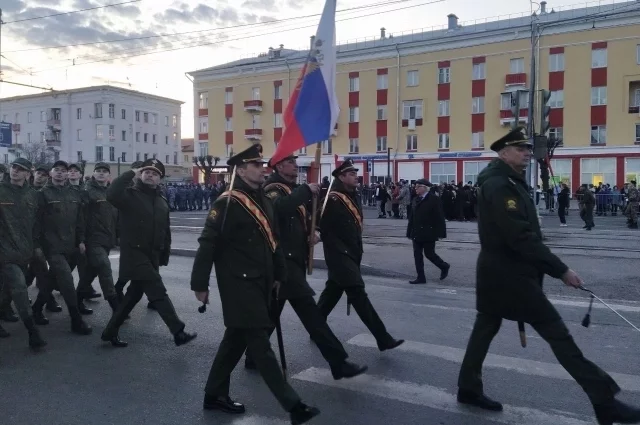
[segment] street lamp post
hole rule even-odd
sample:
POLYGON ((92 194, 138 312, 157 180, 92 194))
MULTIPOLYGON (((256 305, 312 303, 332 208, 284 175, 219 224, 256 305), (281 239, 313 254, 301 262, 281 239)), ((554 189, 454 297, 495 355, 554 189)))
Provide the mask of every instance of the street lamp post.
POLYGON ((390 184, 391 182, 391 154, 390 156, 391 150, 394 148, 387 148, 387 184, 390 184))

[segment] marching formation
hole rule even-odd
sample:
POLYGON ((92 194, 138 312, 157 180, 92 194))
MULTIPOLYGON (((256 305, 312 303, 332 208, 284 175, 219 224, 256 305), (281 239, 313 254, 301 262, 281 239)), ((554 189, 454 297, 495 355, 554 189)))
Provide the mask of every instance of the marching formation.
MULTIPOLYGON (((231 397, 230 376, 246 352, 245 368, 257 370, 283 409, 289 413, 291 424, 303 424, 320 414, 319 409, 305 403, 287 380, 286 359, 279 316, 288 301, 330 368, 334 380, 353 378, 366 372, 368 367, 349 360, 349 355, 326 321, 343 294, 347 296, 347 315, 352 307, 372 334, 380 352, 399 347, 404 341, 390 335, 368 296, 361 273, 363 216, 357 186, 357 170, 349 159, 332 172, 334 179, 325 197, 316 204, 322 190, 315 184, 297 185, 297 163, 293 154, 268 165, 274 172, 266 179, 261 145, 254 145, 228 160, 232 173, 230 188, 215 200, 205 222, 191 274, 191 287, 204 312, 210 299, 209 284, 214 267, 226 330, 210 370, 204 390, 203 409, 242 415, 246 407, 231 397), (306 277, 312 247, 322 239, 329 279, 316 304, 306 277), (277 334, 279 361, 269 341, 274 330, 277 334)), ((50 168, 33 169, 28 160, 17 158, 0 185, 0 272, 2 319, 12 318, 11 300, 29 333, 29 345, 36 350, 47 345, 38 327, 49 323, 43 311, 61 311, 51 291, 60 290, 70 316, 71 332, 89 336, 93 328, 82 318, 92 313, 83 301, 97 296, 91 285, 96 276, 113 313, 100 338, 115 347, 128 346, 119 336, 119 329, 144 294, 168 327, 178 347, 193 340, 197 334, 187 333, 167 294, 159 269, 169 263, 171 240, 169 205, 158 188, 165 171, 162 163, 154 159, 137 164, 109 184, 110 165, 97 163, 90 181, 80 188, 81 171, 77 165, 58 161, 50 168), (109 254, 119 241, 121 255, 119 282, 130 283, 125 294, 114 285, 109 254), (38 294, 31 306, 27 288, 35 278, 38 294), (76 289, 71 272, 77 267, 80 280, 76 289), (33 171, 33 184, 27 182, 33 171)), ((583 388, 593 406, 599 424, 640 423, 640 409, 615 399, 621 388, 608 374, 584 357, 555 308, 541 289, 545 273, 581 290, 583 281, 543 244, 537 216, 523 176, 532 148, 520 130, 515 130, 490 146, 500 156, 479 175, 478 209, 481 250, 477 266, 477 316, 458 378, 458 403, 492 411, 502 411, 502 404, 486 396, 483 389, 482 367, 490 345, 504 319, 518 321, 524 345, 524 324, 530 324, 551 347, 559 362, 583 388)), ((434 241, 446 236, 441 214, 426 213, 438 206, 427 180, 419 181, 420 192, 411 206, 407 237, 412 237, 417 258, 424 253, 441 269, 441 278, 447 276, 450 266, 432 252, 434 241)), ((0 328, 1 337, 10 336, 0 328)))

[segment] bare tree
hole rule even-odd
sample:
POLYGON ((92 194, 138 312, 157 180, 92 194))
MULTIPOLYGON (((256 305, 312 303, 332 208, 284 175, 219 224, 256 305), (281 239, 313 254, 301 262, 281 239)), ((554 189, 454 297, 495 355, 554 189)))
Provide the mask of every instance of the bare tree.
POLYGON ((204 180, 206 184, 210 184, 210 178, 213 172, 213 170, 217 165, 221 158, 209 155, 207 156, 193 157, 193 164, 197 166, 200 172, 204 173, 204 180))
POLYGON ((27 143, 22 146, 21 151, 21 157, 22 157, 28 160, 36 167, 43 165, 51 165, 55 160, 55 152, 47 147, 46 143, 27 143))
POLYGON ((546 158, 540 158, 537 160, 540 168, 540 177, 542 181, 543 190, 546 194, 549 188, 550 178, 550 162, 554 155, 556 148, 562 144, 562 138, 548 137, 546 141, 547 147, 546 158))

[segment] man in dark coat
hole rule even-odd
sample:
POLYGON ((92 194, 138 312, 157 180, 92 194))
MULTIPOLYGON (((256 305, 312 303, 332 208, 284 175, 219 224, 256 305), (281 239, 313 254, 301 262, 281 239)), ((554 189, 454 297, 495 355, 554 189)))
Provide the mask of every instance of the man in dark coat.
POLYGON ((613 398, 621 390, 613 379, 597 366, 584 357, 555 308, 546 297, 542 288, 544 274, 563 280, 567 286, 576 287, 582 286, 582 279, 544 245, 535 206, 522 173, 530 163, 531 146, 520 128, 491 144, 491 149, 498 152, 499 158, 491 162, 479 175, 480 190, 478 197, 478 228, 481 247, 476 269, 477 316, 458 378, 458 402, 500 412, 502 405, 483 394, 482 365, 492 340, 499 330, 503 319, 529 323, 551 347, 559 362, 582 387, 593 405, 599 424, 632 423, 640 422, 640 411, 613 398))
POLYGON ((430 192, 431 184, 425 179, 418 179, 415 184, 417 195, 411 206, 412 212, 409 216, 406 236, 412 240, 415 264, 417 273, 417 278, 409 283, 414 284, 426 284, 426 279, 424 269, 424 262, 423 255, 436 266, 440 269, 440 280, 446 279, 450 266, 435 253, 435 245, 438 240, 446 237, 446 224, 443 209, 439 196, 436 191, 430 192))
POLYGON ((191 287, 199 301, 207 303, 209 295, 209 279, 214 262, 226 330, 211 368, 205 389, 203 408, 221 410, 230 413, 245 413, 245 407, 229 398, 230 376, 246 348, 268 386, 283 408, 290 413, 292 424, 305 423, 320 413, 318 409, 305 405, 283 376, 269 341, 269 332, 273 325, 274 297, 277 293, 280 282, 286 282, 286 268, 283 252, 277 241, 278 224, 271 204, 261 187, 264 182, 264 168, 261 145, 256 144, 229 159, 228 164, 236 173, 233 187, 218 198, 212 207, 199 240, 199 247, 194 263, 191 278, 191 287))
POLYGON ((118 330, 145 293, 149 300, 153 304, 174 337, 174 342, 178 346, 188 343, 198 335, 184 332, 185 325, 179 318, 169 297, 159 272, 159 267, 168 265, 171 245, 170 221, 168 201, 159 193, 159 184, 165 173, 164 166, 158 159, 149 159, 142 163, 142 168, 128 171, 114 180, 107 190, 107 200, 119 210, 121 223, 120 246, 120 261, 119 278, 131 281, 123 300, 115 312, 101 336, 103 341, 109 341, 115 347, 126 347, 127 343, 119 339, 118 330), (133 184, 134 176, 137 181, 133 184))
MULTIPOLYGON (((309 259, 310 216, 308 208, 313 195, 319 195, 321 189, 319 185, 314 183, 300 185, 296 184, 298 174, 297 157, 292 155, 275 164, 268 164, 274 171, 265 183, 264 190, 266 195, 273 203, 276 218, 280 232, 278 240, 286 258, 287 279, 283 281, 279 291, 277 310, 273 313, 280 316, 288 300, 294 310, 329 364, 335 379, 349 378, 359 375, 368 368, 346 361, 348 356, 342 345, 327 324, 326 319, 321 313, 313 297, 315 293, 306 280, 306 271, 309 259)), ((255 364, 248 354, 244 365, 250 369, 255 369, 255 364)), ((314 243, 319 242, 319 234, 314 231, 314 243)))
POLYGON ((328 268, 328 280, 318 302, 319 307, 326 319, 345 292, 347 296, 347 303, 353 306, 357 314, 376 339, 378 348, 383 351, 395 348, 402 344, 405 340, 396 340, 389 333, 371 303, 366 292, 360 269, 363 251, 362 237, 363 217, 360 198, 355 190, 358 184, 357 169, 350 160, 347 160, 332 172, 335 179, 320 219, 320 228, 325 260, 328 268))

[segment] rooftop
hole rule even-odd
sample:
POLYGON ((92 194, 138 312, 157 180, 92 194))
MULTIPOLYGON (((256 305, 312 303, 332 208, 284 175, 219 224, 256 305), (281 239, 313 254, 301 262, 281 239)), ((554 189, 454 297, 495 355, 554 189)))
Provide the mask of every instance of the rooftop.
POLYGON ((0 98, 0 101, 4 102, 46 97, 53 97, 76 94, 79 93, 97 91, 110 91, 125 94, 144 97, 180 105, 184 104, 185 102, 178 100, 124 88, 107 85, 98 85, 58 91, 56 90, 34 94, 0 98))
MULTIPOLYGON (((633 14, 640 13, 640 0, 626 1, 607 1, 602 0, 588 2, 556 9, 550 8, 546 1, 540 2, 540 9, 537 14, 524 13, 513 15, 500 16, 467 22, 458 23, 458 18, 454 13, 447 16, 447 24, 442 26, 412 30, 394 34, 387 34, 386 28, 381 28, 379 36, 365 38, 338 43, 337 50, 338 57, 380 48, 426 41, 451 40, 451 38, 465 38, 472 34, 489 36, 496 33, 511 29, 524 28, 529 29, 533 18, 537 19, 538 23, 545 27, 553 27, 573 23, 599 22, 608 18, 620 17, 625 14, 633 14)), ((264 53, 188 73, 194 75, 211 71, 230 69, 240 66, 247 66, 271 63, 279 63, 304 61, 308 54, 308 48, 294 49, 285 49, 283 44, 277 49, 269 48, 268 53, 264 53)), ((335 21, 340 22, 340 16, 335 21)))

